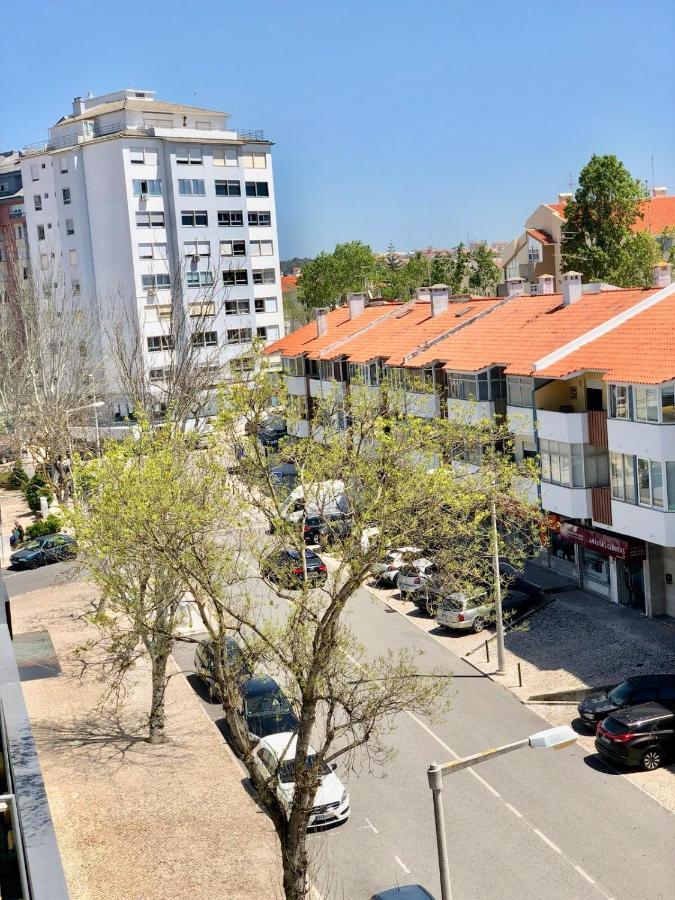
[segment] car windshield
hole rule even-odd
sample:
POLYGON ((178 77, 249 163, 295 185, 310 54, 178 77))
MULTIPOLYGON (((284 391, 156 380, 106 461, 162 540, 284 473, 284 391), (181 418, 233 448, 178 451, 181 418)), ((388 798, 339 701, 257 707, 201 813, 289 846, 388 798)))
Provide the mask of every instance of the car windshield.
POLYGON ((280 716, 288 714, 292 712, 290 704, 287 698, 280 691, 273 693, 256 695, 246 699, 246 713, 250 716, 280 716))
POLYGON ((632 691, 628 682, 624 682, 613 689, 608 696, 612 703, 619 705, 626 702, 630 698, 632 691))
POLYGON ((23 550, 36 550, 41 549, 43 543, 37 540, 33 540, 28 543, 24 545, 23 550))
MULTIPOLYGON (((279 778, 281 782, 288 783, 294 783, 295 759, 291 760, 283 760, 279 768, 279 778)), ((313 768, 317 763, 316 756, 313 754, 306 759, 307 768, 313 768)), ((321 777, 325 777, 326 775, 330 774, 330 770, 326 764, 322 764, 320 773, 321 777)))

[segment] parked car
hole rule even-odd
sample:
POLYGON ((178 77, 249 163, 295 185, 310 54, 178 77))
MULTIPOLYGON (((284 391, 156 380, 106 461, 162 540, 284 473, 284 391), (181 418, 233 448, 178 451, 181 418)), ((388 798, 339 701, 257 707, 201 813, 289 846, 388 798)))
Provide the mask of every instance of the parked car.
MULTIPOLYGON (((438 605, 435 618, 438 626, 455 630, 470 630, 476 633, 480 633, 488 622, 494 618, 494 604, 486 591, 478 591, 474 593, 456 592, 452 593, 441 601, 438 605)), ((523 592, 509 589, 502 597, 502 611, 506 618, 525 612, 532 604, 532 598, 523 592)))
POLYGON ((323 515, 309 515, 305 517, 303 528, 304 539, 307 544, 317 544, 323 539, 329 542, 348 532, 344 530, 348 527, 349 514, 335 510, 323 515))
POLYGON ((350 535, 352 528, 352 520, 350 515, 339 514, 323 521, 318 533, 318 539, 319 543, 328 545, 338 541, 343 541, 350 535))
POLYGON ((419 594, 421 598, 426 595, 428 589, 433 583, 434 576, 438 575, 438 568, 434 560, 427 557, 422 557, 402 565, 399 571, 397 584, 402 597, 406 599, 413 599, 410 595, 419 594))
POLYGON ((297 481, 297 470, 295 465, 291 460, 273 465, 270 469, 270 479, 273 485, 278 488, 283 486, 290 490, 294 489, 297 481))
POLYGON ((675 712, 658 703, 647 703, 616 711, 599 723, 594 744, 599 754, 610 761, 631 767, 641 767, 649 772, 658 768, 668 759, 675 755, 675 712))
MULTIPOLYGON (((194 663, 195 672, 204 684, 207 690, 210 703, 219 698, 220 694, 214 671, 214 648, 212 642, 208 641, 198 645, 195 652, 194 663)), ((246 664, 245 658, 239 645, 235 639, 231 637, 226 639, 224 650, 227 666, 236 671, 242 678, 251 674, 246 664)))
POLYGON ((582 721, 588 728, 594 728, 597 722, 619 709, 644 703, 658 702, 675 712, 675 674, 654 674, 656 675, 634 676, 628 678, 608 691, 601 691, 583 699, 578 705, 578 711, 582 721))
POLYGON ((276 448, 282 438, 287 435, 286 423, 282 420, 269 420, 258 428, 257 436, 261 444, 265 447, 276 448))
MULTIPOLYGON (((288 588, 301 587, 304 579, 303 565, 300 552, 294 548, 285 548, 270 555, 261 562, 261 574, 266 578, 288 588)), ((304 552, 308 581, 322 583, 327 579, 327 567, 316 553, 308 548, 304 552)))
POLYGON ((20 549, 11 554, 9 560, 10 566, 17 569, 34 568, 55 562, 75 558, 77 550, 76 540, 67 534, 58 533, 39 537, 30 540, 20 549))
POLYGON ((387 551, 383 560, 374 564, 371 569, 374 578, 377 583, 386 584, 393 586, 397 584, 400 569, 403 565, 418 557, 423 553, 420 548, 412 546, 406 546, 387 551))
POLYGON ((434 896, 425 889, 425 888, 418 884, 398 886, 378 893, 372 896, 371 900, 434 900, 434 896))
POLYGON ((299 724, 288 700, 275 680, 268 675, 254 675, 242 684, 242 711, 247 723, 250 738, 255 741, 262 737, 283 732, 296 732, 299 724))
MULTIPOLYGON (((294 768, 297 737, 290 731, 265 737, 260 740, 253 754, 253 764, 264 777, 269 777, 278 771, 278 779, 276 785, 277 796, 284 807, 289 811, 295 786, 294 781, 294 768)), ((321 782, 314 798, 314 803, 309 818, 309 827, 314 828, 347 821, 350 811, 350 802, 347 790, 335 773, 335 765, 328 767, 324 763, 320 772, 321 782)), ((310 745, 307 760, 309 766, 316 765, 315 751, 310 745)))

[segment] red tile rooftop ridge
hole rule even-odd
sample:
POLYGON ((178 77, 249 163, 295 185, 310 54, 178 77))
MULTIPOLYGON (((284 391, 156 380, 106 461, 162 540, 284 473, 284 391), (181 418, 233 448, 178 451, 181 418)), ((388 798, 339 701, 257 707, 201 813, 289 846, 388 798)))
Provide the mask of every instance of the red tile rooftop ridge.
POLYGON ((382 316, 375 319, 356 332, 342 337, 319 351, 318 359, 326 358, 323 355, 329 352, 333 354, 336 349, 357 337, 361 337, 366 332, 379 325, 383 322, 391 318, 397 318, 403 315, 405 311, 413 306, 415 302, 414 300, 402 305, 396 304, 392 310, 382 316))

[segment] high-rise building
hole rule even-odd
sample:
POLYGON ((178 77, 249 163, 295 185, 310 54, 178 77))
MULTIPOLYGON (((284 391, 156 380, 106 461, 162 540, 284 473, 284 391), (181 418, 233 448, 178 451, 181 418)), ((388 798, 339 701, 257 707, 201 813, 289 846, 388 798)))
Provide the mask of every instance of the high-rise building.
MULTIPOLYGON (((48 142, 24 148, 21 163, 25 198, 27 235, 34 275, 57 272, 69 291, 96 310, 101 357, 109 362, 108 329, 121 315, 141 332, 147 372, 156 378, 164 371, 171 349, 165 321, 178 295, 188 318, 199 314, 200 332, 197 337, 211 356, 216 349, 221 366, 245 354, 255 337, 271 343, 283 334, 283 316, 270 141, 260 132, 241 132, 230 129, 228 113, 160 101, 153 91, 129 89, 97 97, 75 98, 72 112, 50 128, 48 142), (214 314, 205 321, 205 309, 214 314)), ((118 392, 117 417, 128 412, 111 367, 106 376, 118 392)))

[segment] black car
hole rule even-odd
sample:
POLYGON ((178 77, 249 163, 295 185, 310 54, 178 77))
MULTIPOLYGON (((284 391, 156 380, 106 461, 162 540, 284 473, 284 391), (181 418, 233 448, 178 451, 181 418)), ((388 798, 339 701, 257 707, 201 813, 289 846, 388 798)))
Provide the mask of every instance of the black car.
POLYGON ((30 540, 20 549, 11 554, 9 562, 11 566, 17 569, 34 568, 55 562, 74 558, 76 554, 76 542, 71 536, 58 533, 35 538, 30 540))
POLYGON ((658 768, 668 759, 675 755, 675 712, 658 703, 647 703, 614 712, 599 724, 596 735, 595 745, 599 754, 612 762, 632 767, 641 767, 649 772, 658 768))
MULTIPOLYGON (((214 671, 214 647, 211 641, 199 644, 195 653, 194 664, 195 671, 206 687, 211 702, 219 698, 220 693, 214 671)), ((251 674, 240 646, 235 639, 230 637, 226 639, 224 650, 224 661, 229 669, 233 669, 240 678, 247 677, 251 674)))
POLYGON ((644 703, 658 702, 675 712, 675 674, 657 674, 651 675, 630 677, 610 690, 595 693, 583 699, 578 705, 578 711, 582 721, 589 728, 594 728, 597 722, 619 709, 644 703))
POLYGON ((380 892, 372 896, 371 900, 434 900, 434 896, 425 889, 425 888, 418 884, 413 884, 409 885, 403 885, 380 892))
POLYGON ((283 693, 277 682, 272 678, 266 675, 252 676, 242 686, 242 711, 247 723, 250 739, 255 740, 273 734, 298 731, 299 722, 292 709, 287 697, 283 693))
POLYGON ((349 533, 345 530, 349 518, 346 514, 339 511, 335 511, 322 515, 309 515, 304 519, 303 531, 305 542, 309 544, 316 544, 323 540, 327 542, 338 539, 349 533))
MULTIPOLYGON (((265 558, 261 564, 261 574, 266 578, 288 588, 301 587, 304 579, 303 564, 300 552, 294 548, 288 548, 276 552, 265 558)), ((327 577, 327 568, 319 556, 310 549, 305 549, 304 554, 308 581, 323 583, 327 577)))

